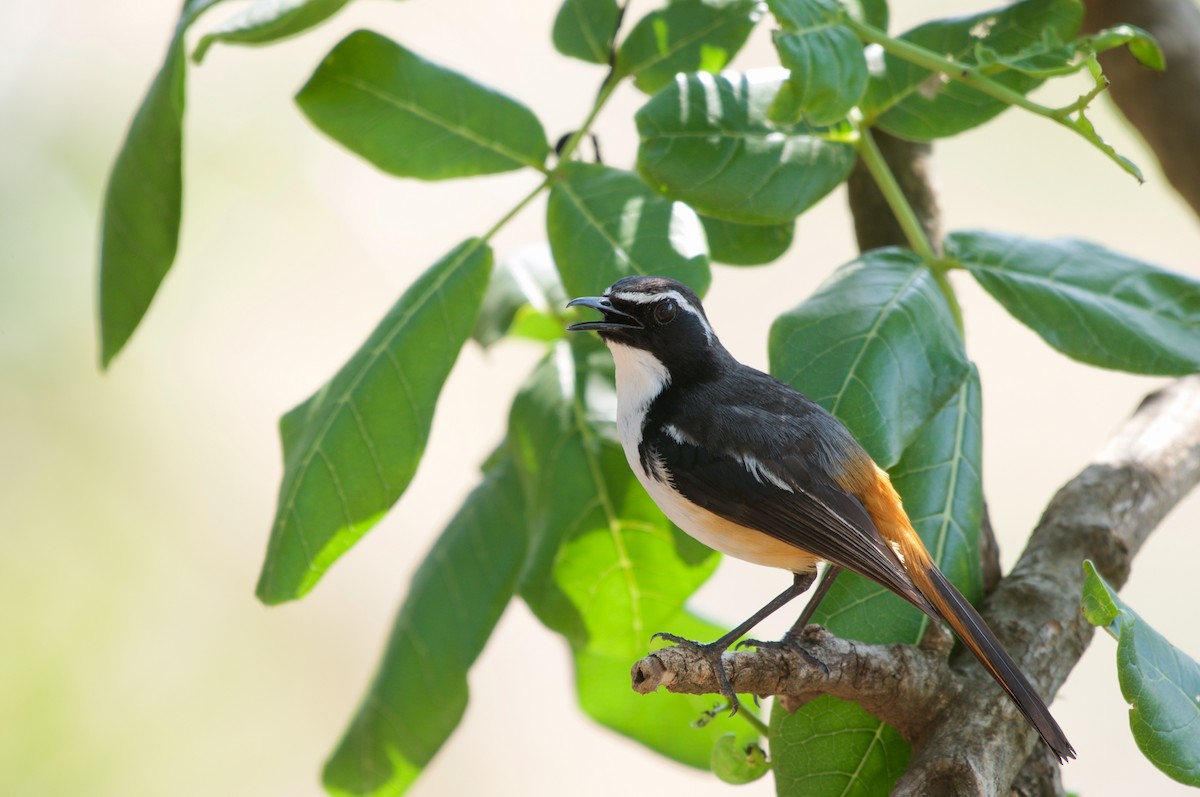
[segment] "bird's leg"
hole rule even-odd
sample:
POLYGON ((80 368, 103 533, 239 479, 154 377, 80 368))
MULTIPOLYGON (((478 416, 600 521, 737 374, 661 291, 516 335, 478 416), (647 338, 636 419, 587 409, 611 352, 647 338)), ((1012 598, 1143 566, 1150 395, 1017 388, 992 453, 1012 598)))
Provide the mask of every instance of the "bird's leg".
POLYGON ((668 633, 655 633, 651 639, 660 638, 675 644, 695 651, 708 661, 717 678, 721 694, 729 700, 731 705, 731 716, 736 713, 740 705, 726 672, 722 658, 725 651, 736 641, 765 618, 808 590, 815 578, 815 571, 804 574, 795 574, 793 583, 761 609, 745 621, 712 643, 703 644, 668 633))
MULTIPOLYGON (((820 668, 828 674, 828 667, 799 644, 800 635, 807 626, 817 608, 828 592, 842 568, 830 563, 826 568, 821 580, 809 601, 796 621, 780 640, 767 642, 751 639, 740 642, 738 646, 750 646, 758 648, 789 648, 797 651, 811 664, 820 668)), ((802 576, 796 575, 797 581, 805 577, 805 590, 815 577, 815 572, 802 576)))

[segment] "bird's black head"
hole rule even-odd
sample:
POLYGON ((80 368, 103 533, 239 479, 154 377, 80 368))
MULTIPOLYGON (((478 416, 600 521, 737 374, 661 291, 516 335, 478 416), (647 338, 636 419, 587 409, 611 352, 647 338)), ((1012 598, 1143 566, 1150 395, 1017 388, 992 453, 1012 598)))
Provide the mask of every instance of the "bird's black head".
POLYGON ((599 297, 583 297, 572 300, 568 305, 589 307, 601 311, 603 319, 574 324, 567 328, 574 331, 596 330, 610 346, 620 345, 648 352, 669 369, 676 383, 685 374, 695 375, 727 354, 715 335, 696 294, 684 284, 667 278, 650 276, 632 276, 619 279, 599 297))

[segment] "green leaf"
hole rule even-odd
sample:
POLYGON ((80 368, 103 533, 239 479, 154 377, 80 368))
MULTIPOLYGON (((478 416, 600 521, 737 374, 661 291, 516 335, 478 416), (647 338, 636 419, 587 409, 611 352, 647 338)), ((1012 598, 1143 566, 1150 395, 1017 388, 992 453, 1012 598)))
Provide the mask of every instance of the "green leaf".
POLYGON ((946 301, 931 271, 909 250, 890 248, 873 250, 837 270, 810 299, 778 318, 772 326, 769 349, 772 373, 801 391, 838 416, 881 466, 890 468, 925 425, 959 387, 969 370, 961 339, 946 301))
POLYGON ((555 18, 552 33, 553 46, 562 54, 593 63, 605 64, 609 62, 612 44, 621 16, 621 9, 616 0, 564 0, 555 18))
POLYGON ((766 114, 787 74, 779 69, 766 69, 739 74, 727 72, 717 75, 702 73, 683 76, 654 96, 635 116, 641 141, 637 167, 650 185, 672 197, 683 200, 704 215, 745 224, 787 224, 839 185, 848 175, 856 158, 854 149, 840 130, 813 127, 804 123, 781 127, 771 124, 766 114))
POLYGON ((770 118, 778 124, 792 124, 804 118, 816 125, 827 124, 843 120, 865 91, 868 74, 862 43, 854 32, 840 23, 847 11, 833 0, 769 0, 768 4, 784 29, 773 33, 773 40, 783 66, 790 70, 790 75, 771 106, 770 118))
POLYGON ((1136 743, 1148 760, 1169 777, 1191 786, 1200 786, 1200 664, 1167 641, 1124 602, 1097 572, 1092 562, 1084 561, 1085 580, 1082 599, 1082 611, 1090 623, 1104 627, 1118 639, 1117 652, 1118 677, 1122 695, 1130 705, 1130 725, 1136 743))
POLYGON ((700 220, 704 228, 712 260, 729 265, 750 266, 766 264, 774 261, 787 251, 793 241, 795 221, 773 225, 744 225, 701 215, 700 220))
POLYGON ((1035 240, 983 231, 954 232, 945 239, 946 258, 959 261, 995 299, 1054 348, 1081 362, 1140 374, 1185 375, 1200 370, 1200 282, 1130 258, 1093 243, 1074 239, 1035 240))
POLYGON ((650 12, 637 23, 622 42, 617 54, 617 73, 621 76, 633 75, 635 86, 650 95, 671 83, 677 73, 700 71, 718 72, 728 64, 744 44, 754 26, 762 15, 762 5, 756 0, 730 0, 721 4, 701 0, 676 0, 665 6, 650 12))
POLYGON ((558 311, 565 306, 567 299, 547 243, 524 246, 501 260, 493 273, 471 337, 486 348, 509 334, 520 335, 535 325, 539 328, 545 327, 545 318, 552 326, 552 339, 564 335, 563 324, 558 321, 558 311))
MULTIPOLYGON (((574 655, 578 697, 582 710, 594 721, 675 761, 700 769, 708 769, 711 763, 713 746, 732 727, 745 728, 743 719, 729 719, 726 711, 707 723, 698 722, 723 701, 711 695, 679 695, 664 690, 644 695, 634 692, 630 684, 630 668, 633 662, 648 652, 651 640, 645 639, 637 650, 628 655, 596 653, 586 649, 575 650, 574 655)), ((665 622, 664 627, 685 637, 707 641, 719 638, 723 630, 692 615, 685 610, 665 622)))
POLYGON ((889 11, 887 0, 841 0, 841 4, 850 18, 884 31, 888 29, 889 11))
MULTIPOLYGON (((981 393, 977 370, 972 367, 968 378, 907 449, 890 474, 912 522, 935 562, 971 601, 982 596, 979 547, 979 532, 982 515, 981 453, 981 393)), ((794 716, 783 714, 773 721, 773 748, 787 751, 774 757, 789 781, 804 782, 812 779, 829 785, 836 794, 842 778, 873 768, 872 759, 908 761, 909 745, 883 723, 854 704, 832 700, 803 705, 794 716), (808 737, 815 727, 827 732, 835 728, 847 761, 844 769, 832 770, 820 745, 808 737)), ((838 635, 877 644, 919 642, 929 622, 927 616, 878 585, 849 572, 842 574, 814 615, 814 620, 838 635)), ((859 786, 866 793, 889 794, 898 773, 884 766, 868 790, 865 778, 859 786)))
POLYGON ((165 60, 140 107, 113 166, 105 196, 102 227, 99 292, 99 313, 101 344, 101 365, 106 367, 127 342, 142 319, 173 262, 177 250, 181 215, 182 191, 182 125, 185 100, 185 60, 182 24, 172 39, 165 60))
POLYGON ((858 102, 867 85, 868 72, 862 44, 853 31, 841 25, 830 25, 803 31, 776 31, 773 38, 782 65, 790 70, 790 75, 770 109, 772 121, 789 125, 803 118, 816 125, 829 124, 842 120, 858 102))
POLYGON ((326 569, 364 534, 402 494, 411 479, 424 450, 438 394, 473 325, 492 267, 491 249, 480 239, 469 239, 437 262, 404 293, 360 348, 318 392, 284 416, 280 424, 284 456, 284 471, 274 523, 257 593, 262 601, 273 604, 302 596, 315 585, 326 569))
POLYGON ((666 276, 680 280, 702 295, 711 280, 704 232, 694 211, 682 203, 669 201, 648 188, 636 174, 596 164, 568 163, 550 193, 547 208, 547 228, 551 249, 568 296, 594 295, 620 278, 633 274, 666 276))
POLYGON ((599 721, 685 764, 705 766, 715 735, 691 732, 686 725, 697 717, 705 701, 666 694, 648 699, 631 692, 628 667, 647 652, 652 634, 664 630, 719 635, 719 631, 690 617, 682 608, 686 600, 715 570, 717 555, 670 524, 635 479, 615 438, 613 369, 610 354, 594 339, 579 336, 557 344, 515 399, 509 419, 508 450, 521 475, 533 542, 521 579, 520 593, 539 620, 568 639, 575 656, 581 705, 599 721))
POLYGON ((193 60, 200 64, 211 45, 216 42, 247 45, 258 45, 267 44, 296 35, 320 24, 341 10, 351 0, 256 0, 252 4, 215 27, 199 40, 193 53, 193 60))
POLYGON ((370 31, 356 31, 345 38, 328 54, 295 99, 315 126, 380 169, 393 175, 433 180, 510 171, 524 167, 541 170, 550 150, 541 124, 528 108, 459 74, 425 60, 391 40, 370 31))
POLYGON ((415 575, 396 620, 381 665, 345 735, 323 770, 325 788, 334 795, 399 795, 416 779, 457 726, 468 703, 467 675, 512 596, 525 551, 525 523, 519 482, 509 460, 502 458, 487 471, 484 481, 472 492, 432 548, 415 575))
POLYGON ((637 482, 615 437, 613 369, 609 352, 592 339, 579 336, 558 344, 519 394, 510 413, 508 445, 523 482, 535 542, 522 581, 522 595, 544 624, 566 636, 574 648, 602 655, 632 659, 642 656, 651 636, 679 613, 685 600, 712 574, 717 555, 670 524, 637 482))
MULTIPOLYGON (((957 134, 992 119, 1009 106, 1004 102, 904 60, 893 54, 885 53, 883 74, 872 76, 862 105, 868 121, 896 136, 914 140, 927 140, 957 134)), ((980 53, 989 53, 984 63, 1018 53, 1051 37, 1052 42, 1070 41, 1078 30, 1083 16, 1080 0, 1026 0, 1000 9, 924 24, 901 35, 901 39, 969 66, 978 64, 980 53)), ((1042 83, 1042 78, 1008 69, 988 76, 994 81, 1023 95, 1042 83)))
POLYGON ((102 213, 98 302, 101 368, 106 368, 125 345, 141 321, 174 260, 178 247, 182 199, 182 127, 185 104, 186 64, 184 36, 188 28, 202 13, 222 0, 186 0, 163 63, 141 103, 115 161, 107 184, 102 213))
POLYGON ((758 780, 770 771, 771 767, 767 760, 766 755, 756 739, 750 740, 739 738, 735 733, 727 733, 719 738, 713 748, 710 767, 714 774, 722 781, 734 785, 740 785, 758 780))
POLYGON ((772 711, 770 737, 777 794, 811 797, 870 797, 886 795, 907 767, 910 755, 909 745, 894 730, 876 720, 855 704, 826 695, 807 703, 796 715, 789 715, 777 703, 772 711))

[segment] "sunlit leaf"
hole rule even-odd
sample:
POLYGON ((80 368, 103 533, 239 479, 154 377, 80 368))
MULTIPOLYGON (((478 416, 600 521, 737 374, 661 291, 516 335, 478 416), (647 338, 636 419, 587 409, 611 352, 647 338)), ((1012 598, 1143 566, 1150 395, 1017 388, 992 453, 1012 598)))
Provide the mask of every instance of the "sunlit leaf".
POLYGON ((472 327, 488 281, 493 257, 487 244, 471 238, 433 265, 403 294, 366 341, 329 382, 282 418, 280 426, 284 452, 284 473, 269 544, 258 586, 259 599, 271 604, 300 597, 315 585, 328 567, 347 550, 389 509, 408 486, 423 452, 439 392, 472 327))

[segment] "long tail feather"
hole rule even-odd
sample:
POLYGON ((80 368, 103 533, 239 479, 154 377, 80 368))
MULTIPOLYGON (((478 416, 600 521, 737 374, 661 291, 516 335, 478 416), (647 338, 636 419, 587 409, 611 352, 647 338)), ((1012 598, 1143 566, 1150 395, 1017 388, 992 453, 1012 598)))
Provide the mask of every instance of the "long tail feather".
POLYGON ((1074 749, 1042 700, 1014 661, 975 609, 935 565, 925 572, 926 578, 915 576, 914 581, 958 636, 1012 699, 1018 708, 1062 763, 1076 757, 1074 749))

